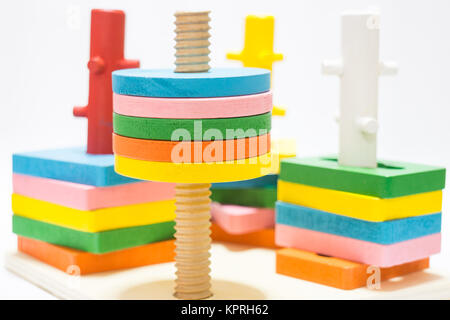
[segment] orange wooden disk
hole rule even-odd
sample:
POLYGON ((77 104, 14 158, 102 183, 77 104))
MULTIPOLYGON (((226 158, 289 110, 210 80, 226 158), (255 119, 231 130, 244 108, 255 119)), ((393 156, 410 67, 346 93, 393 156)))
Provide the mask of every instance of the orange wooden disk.
MULTIPOLYGON (((331 257, 321 256, 314 253, 296 249, 285 248, 277 251, 276 256, 276 272, 280 274, 337 288, 347 290, 363 287, 367 285, 368 279, 372 286, 374 280, 368 278, 374 276, 376 271, 367 265, 331 257)), ((380 281, 391 279, 400 276, 425 269, 429 267, 429 258, 419 260, 386 268, 379 268, 379 275, 380 281)))
POLYGON ((114 153, 121 156, 134 159, 147 161, 180 163, 217 162, 244 159, 264 155, 270 151, 270 134, 241 139, 209 141, 175 141, 151 140, 131 138, 113 134, 113 145, 114 153))
POLYGON ((212 223, 211 226, 211 236, 212 240, 222 242, 228 242, 246 245, 261 247, 272 248, 272 249, 279 248, 275 243, 274 237, 274 229, 266 229, 250 233, 245 234, 237 235, 230 234, 225 231, 216 224, 212 223))
POLYGON ((80 274, 87 274, 142 266, 175 261, 175 247, 174 240, 163 241, 103 254, 95 254, 55 245, 33 239, 22 237, 18 237, 18 250, 54 267, 65 272, 77 272, 75 268, 79 268, 80 274))

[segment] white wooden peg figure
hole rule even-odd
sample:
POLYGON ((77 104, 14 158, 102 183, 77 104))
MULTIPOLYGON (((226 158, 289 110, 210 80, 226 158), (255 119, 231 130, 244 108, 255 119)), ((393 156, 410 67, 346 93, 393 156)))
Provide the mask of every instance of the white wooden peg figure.
POLYGON ((339 75, 341 79, 340 90, 340 114, 338 119, 339 125, 339 150, 338 161, 340 165, 373 168, 377 167, 376 147, 378 124, 377 116, 378 100, 378 75, 396 74, 397 70, 395 63, 380 62, 379 55, 379 27, 380 15, 376 10, 366 12, 351 12, 343 13, 341 22, 342 34, 341 44, 342 48, 342 60, 326 61, 322 64, 322 69, 325 74, 339 75))

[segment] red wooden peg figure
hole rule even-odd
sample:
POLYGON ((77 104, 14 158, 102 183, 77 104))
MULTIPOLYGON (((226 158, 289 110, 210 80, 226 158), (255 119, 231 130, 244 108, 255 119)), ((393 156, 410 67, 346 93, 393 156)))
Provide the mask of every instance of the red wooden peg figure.
POLYGON ((128 60, 124 59, 124 42, 125 20, 125 12, 118 10, 110 10, 92 9, 91 15, 90 59, 88 63, 88 68, 90 72, 89 83, 89 98, 88 105, 84 107, 74 107, 73 111, 74 117, 88 117, 88 138, 87 153, 92 154, 112 154, 112 115, 113 111, 112 104, 112 87, 111 74, 114 70, 139 67, 139 60, 128 60))

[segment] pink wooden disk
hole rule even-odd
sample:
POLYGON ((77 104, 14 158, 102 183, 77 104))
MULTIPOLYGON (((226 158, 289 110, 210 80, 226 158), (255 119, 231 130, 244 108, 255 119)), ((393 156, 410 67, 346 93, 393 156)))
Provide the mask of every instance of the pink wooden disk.
POLYGON ((365 241, 299 228, 280 224, 276 224, 275 229, 275 241, 278 246, 295 248, 321 254, 353 261, 366 264, 382 267, 389 267, 425 258, 440 252, 441 246, 441 234, 438 233, 418 238, 389 245, 383 245, 365 241))
POLYGON ((224 205, 217 203, 212 203, 211 208, 211 213, 213 221, 216 223, 229 234, 244 234, 262 230, 265 229, 274 227, 275 219, 275 214, 274 209, 249 207, 232 205, 224 205))
POLYGON ((115 207, 150 202, 168 200, 175 198, 175 185, 170 183, 150 182, 142 182, 130 183, 106 187, 98 187, 57 180, 18 174, 13 174, 13 192, 27 197, 52 203, 75 209, 88 211, 97 209, 115 207))
POLYGON ((160 98, 132 96, 113 94, 113 104, 114 112, 122 115, 151 118, 184 119, 230 118, 256 115, 266 113, 272 110, 272 93, 270 91, 252 95, 212 98, 160 98))

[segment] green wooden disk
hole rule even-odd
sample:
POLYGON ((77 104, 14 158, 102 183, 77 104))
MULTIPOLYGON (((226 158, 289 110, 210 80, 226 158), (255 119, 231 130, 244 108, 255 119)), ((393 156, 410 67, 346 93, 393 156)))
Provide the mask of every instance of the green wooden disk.
POLYGON ((238 139, 262 135, 270 132, 271 126, 271 112, 260 114, 261 115, 232 118, 204 119, 173 119, 149 118, 126 116, 114 113, 113 117, 114 133, 124 136, 141 139, 154 140, 179 141, 202 141, 221 140, 238 139))
POLYGON ((253 207, 268 208, 274 208, 277 197, 277 189, 272 187, 267 187, 265 188, 253 188, 231 189, 219 188, 221 189, 211 189, 211 200, 223 204, 229 204, 253 207))
POLYGON ((174 227, 175 223, 173 221, 160 223, 149 225, 118 229, 95 233, 84 232, 47 223, 14 215, 13 218, 13 232, 18 235, 39 240, 50 243, 93 253, 100 254, 119 250, 166 240, 172 239, 174 234, 174 227))
POLYGON ((392 198, 433 191, 442 190, 445 186, 445 168, 401 162, 383 161, 379 161, 377 168, 366 168, 339 166, 336 157, 316 157, 314 158, 291 158, 282 160, 281 165, 279 179, 284 181, 335 190, 343 191, 382 198, 392 198))

